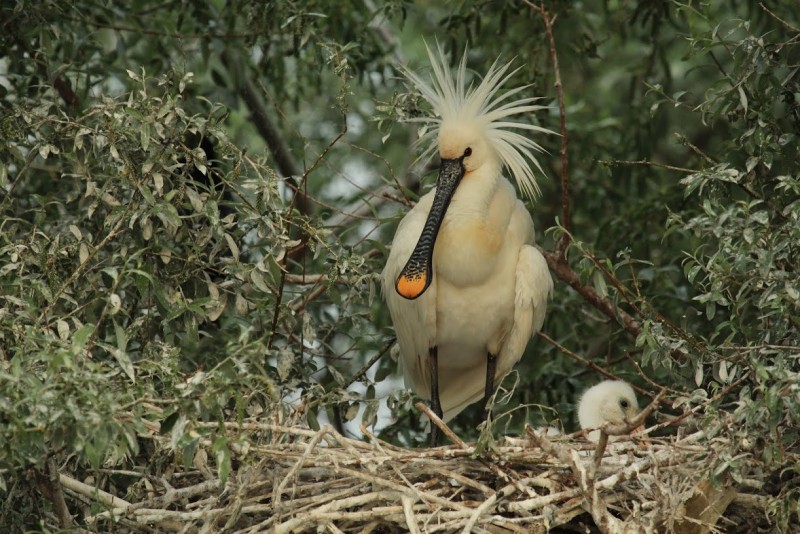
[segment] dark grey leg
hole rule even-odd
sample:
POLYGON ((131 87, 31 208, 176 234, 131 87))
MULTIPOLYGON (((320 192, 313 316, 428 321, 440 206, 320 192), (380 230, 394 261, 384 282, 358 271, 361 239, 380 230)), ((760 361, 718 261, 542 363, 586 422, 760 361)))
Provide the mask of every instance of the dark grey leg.
POLYGON ((484 400, 484 420, 488 420, 490 415, 491 415, 489 407, 489 401, 494 392, 494 382, 496 370, 496 356, 488 352, 487 359, 487 365, 484 400))
MULTIPOLYGON (((443 417, 443 412, 441 406, 439 394, 438 367, 438 348, 435 346, 429 349, 429 358, 431 382, 431 409, 441 420, 443 417)), ((438 427, 431 422, 430 439, 430 447, 436 447, 438 439, 438 427)))

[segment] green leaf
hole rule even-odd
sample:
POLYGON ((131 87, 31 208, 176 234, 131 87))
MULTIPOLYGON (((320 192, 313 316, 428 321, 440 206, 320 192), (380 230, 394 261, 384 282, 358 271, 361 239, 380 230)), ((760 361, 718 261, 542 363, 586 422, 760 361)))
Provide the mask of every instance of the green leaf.
POLYGON ((178 411, 173 411, 163 419, 160 424, 159 433, 163 435, 171 432, 174 427, 175 423, 178 421, 179 415, 178 411))
POLYGON ((219 436, 213 441, 212 449, 215 454, 218 472, 219 477, 224 484, 226 482, 231 470, 231 453, 228 444, 228 439, 224 436, 219 436))
POLYGON ((592 274, 592 279, 594 287, 596 288, 598 293, 602 298, 606 298, 608 295, 608 291, 604 276, 602 272, 598 270, 594 270, 592 274))
POLYGON ((128 339, 124 328, 122 328, 115 320, 114 322, 115 334, 117 346, 110 351, 112 355, 116 360, 131 382, 135 382, 135 372, 133 364, 127 352, 127 347, 128 339))
POLYGON ((81 348, 85 347, 88 340, 94 333, 95 329, 95 325, 91 324, 86 324, 76 330, 72 338, 73 344, 76 348, 81 348))
POLYGON ((309 410, 306 414, 307 422, 310 428, 315 431, 319 431, 321 427, 317 418, 314 410, 309 410))

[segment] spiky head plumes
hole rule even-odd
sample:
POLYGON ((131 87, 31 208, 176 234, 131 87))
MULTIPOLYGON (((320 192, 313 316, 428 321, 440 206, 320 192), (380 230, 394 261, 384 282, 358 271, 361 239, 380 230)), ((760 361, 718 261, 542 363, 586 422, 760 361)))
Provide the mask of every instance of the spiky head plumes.
POLYGON ((544 151, 539 144, 511 129, 518 129, 547 134, 555 133, 543 127, 510 120, 514 116, 547 108, 534 103, 540 98, 528 97, 508 100, 529 86, 524 86, 500 93, 500 89, 519 69, 510 70, 511 62, 500 66, 497 59, 478 86, 466 85, 466 49, 454 77, 450 73, 446 55, 441 45, 437 43, 438 55, 425 43, 433 72, 430 84, 415 73, 404 68, 405 74, 432 107, 435 116, 414 118, 410 121, 424 123, 428 128, 418 141, 425 148, 420 158, 426 160, 440 145, 442 132, 452 131, 475 130, 481 134, 501 165, 507 168, 523 192, 532 198, 541 193, 530 165, 532 163, 540 173, 545 174, 535 154, 544 151))

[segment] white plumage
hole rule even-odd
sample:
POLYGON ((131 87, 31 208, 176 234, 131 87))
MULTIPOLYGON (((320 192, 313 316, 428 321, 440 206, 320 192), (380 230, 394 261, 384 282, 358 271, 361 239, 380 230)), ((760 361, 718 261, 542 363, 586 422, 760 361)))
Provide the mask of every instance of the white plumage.
MULTIPOLYGON (((616 424, 622 424, 635 417, 639 411, 636 395, 631 385, 623 381, 606 380, 586 390, 579 401, 578 410, 578 418, 582 429, 597 429, 607 423, 616 424)), ((600 437, 600 430, 594 430, 588 434, 588 439, 596 443, 600 437)))
POLYGON ((405 73, 432 107, 435 116, 416 119, 429 127, 420 142, 430 144, 423 153, 423 159, 437 149, 442 161, 436 188, 425 195, 399 224, 382 277, 384 293, 398 338, 405 384, 425 399, 432 399, 431 361, 438 361, 439 396, 445 421, 491 391, 521 357, 530 338, 543 324, 547 300, 553 284, 545 259, 534 246, 533 220, 502 171, 505 166, 523 191, 532 196, 538 189, 529 163, 542 170, 533 154, 542 148, 511 128, 534 132, 551 133, 541 127, 508 120, 512 116, 541 109, 532 97, 508 101, 524 87, 498 95, 498 89, 515 73, 495 62, 478 87, 466 86, 466 53, 453 80, 443 50, 439 45, 438 57, 428 48, 433 71, 432 84, 411 72, 405 73), (494 375, 487 372, 488 365, 497 365, 494 375))

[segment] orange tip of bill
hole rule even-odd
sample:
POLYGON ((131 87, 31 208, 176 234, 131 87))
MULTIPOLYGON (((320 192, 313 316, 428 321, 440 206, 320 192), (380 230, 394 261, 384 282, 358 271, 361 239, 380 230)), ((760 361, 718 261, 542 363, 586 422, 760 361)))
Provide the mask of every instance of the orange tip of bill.
POLYGON ((403 297, 407 299, 414 299, 420 296, 424 291, 426 287, 426 281, 424 275, 413 278, 410 278, 405 275, 401 275, 397 280, 396 285, 396 291, 403 297))

